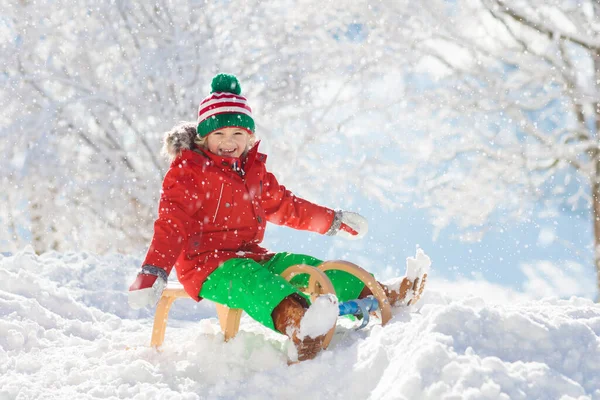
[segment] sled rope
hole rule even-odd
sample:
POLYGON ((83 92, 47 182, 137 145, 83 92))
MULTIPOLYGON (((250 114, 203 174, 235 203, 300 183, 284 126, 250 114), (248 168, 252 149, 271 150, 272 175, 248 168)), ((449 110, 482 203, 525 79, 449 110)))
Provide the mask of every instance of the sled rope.
POLYGON ((366 298, 352 300, 345 302, 339 304, 339 316, 349 315, 362 316, 362 323, 357 329, 361 329, 365 327, 369 322, 370 312, 377 311, 379 308, 379 303, 375 297, 371 296, 364 297, 366 298))

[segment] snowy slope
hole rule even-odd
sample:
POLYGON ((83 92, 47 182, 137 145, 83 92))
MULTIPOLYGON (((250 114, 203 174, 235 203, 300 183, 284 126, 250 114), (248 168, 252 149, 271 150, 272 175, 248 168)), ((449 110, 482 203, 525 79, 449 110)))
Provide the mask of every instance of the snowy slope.
MULTIPOLYGON (((487 298, 467 296, 472 289, 480 293, 483 283, 461 282, 460 296, 441 290, 448 284, 436 283, 434 269, 429 290, 418 310, 396 310, 394 318, 384 327, 372 322, 364 331, 354 331, 350 320, 340 319, 330 349, 311 361, 287 367, 287 342, 284 337, 267 330, 244 316, 239 335, 227 344, 223 343, 212 303, 181 300, 174 305, 162 352, 148 348, 151 331, 151 312, 137 312, 127 309, 125 290, 136 271, 139 260, 116 255, 104 257, 81 253, 35 255, 29 248, 13 256, 0 258, 0 399, 84 399, 107 398, 172 399, 431 399, 452 398, 485 399, 600 399, 600 306, 582 298, 530 300, 519 294, 505 294, 500 296, 513 302, 499 305, 487 298)), ((488 285, 487 293, 502 293, 502 289, 488 285)))

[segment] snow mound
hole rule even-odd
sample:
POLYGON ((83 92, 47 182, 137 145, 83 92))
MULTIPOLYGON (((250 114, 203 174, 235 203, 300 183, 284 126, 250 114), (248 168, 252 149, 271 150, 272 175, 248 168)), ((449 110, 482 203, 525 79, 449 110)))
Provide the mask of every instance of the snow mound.
POLYGON ((421 300, 418 314, 396 309, 392 320, 383 327, 374 319, 365 330, 354 331, 355 322, 340 317, 330 348, 313 360, 287 367, 287 339, 243 316, 240 333, 232 340, 225 344, 211 302, 176 301, 180 311, 171 315, 163 347, 160 352, 149 347, 152 312, 140 313, 128 311, 125 291, 140 261, 120 256, 101 257, 87 254, 49 254, 38 256, 27 248, 11 257, 0 257, 0 399, 142 398, 223 399, 431 399, 450 398, 475 399, 600 399, 600 306, 588 300, 574 297, 566 300, 552 298, 493 306, 479 297, 454 298, 430 289, 421 300))

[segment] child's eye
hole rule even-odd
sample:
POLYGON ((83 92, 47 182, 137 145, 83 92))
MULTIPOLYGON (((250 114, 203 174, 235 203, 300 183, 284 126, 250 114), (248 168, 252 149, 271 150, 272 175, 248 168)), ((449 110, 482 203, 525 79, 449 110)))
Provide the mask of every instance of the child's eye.
POLYGON ((212 133, 215 135, 223 135, 223 133, 219 131, 215 132, 212 133))
POLYGON ((243 135, 243 133, 239 131, 234 133, 236 135, 243 135))

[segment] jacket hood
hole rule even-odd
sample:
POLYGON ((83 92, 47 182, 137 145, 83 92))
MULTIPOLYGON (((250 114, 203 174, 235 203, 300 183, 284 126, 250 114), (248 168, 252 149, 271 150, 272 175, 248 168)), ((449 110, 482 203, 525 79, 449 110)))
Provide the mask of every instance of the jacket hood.
POLYGON ((171 162, 185 150, 189 150, 193 148, 194 140, 197 135, 197 128, 195 122, 181 122, 164 134, 163 145, 161 153, 168 158, 170 162, 171 162))

